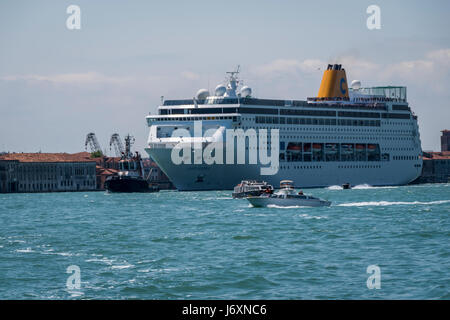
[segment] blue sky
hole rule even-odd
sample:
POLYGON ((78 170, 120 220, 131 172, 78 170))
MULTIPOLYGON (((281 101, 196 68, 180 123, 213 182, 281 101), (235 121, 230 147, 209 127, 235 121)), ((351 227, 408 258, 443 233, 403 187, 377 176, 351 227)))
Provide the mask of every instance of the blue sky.
POLYGON ((108 1, 104 0, 38 1, 2 0, 0 5, 0 150, 22 152, 76 152, 84 150, 84 140, 87 132, 95 132, 103 148, 109 152, 109 138, 112 133, 135 134, 137 149, 143 150, 148 132, 144 117, 150 112, 154 113, 162 95, 168 98, 191 98, 199 88, 213 88, 224 79, 225 72, 241 64, 243 83, 252 87, 256 97, 265 98, 302 99, 317 94, 324 66, 330 62, 340 62, 346 69, 349 80, 358 79, 365 85, 408 85, 408 99, 419 120, 423 150, 439 149, 440 130, 450 127, 450 33, 450 1, 288 1, 108 1), (81 30, 67 30, 66 25, 66 9, 71 3, 81 7, 81 30), (366 7, 376 3, 381 9, 381 30, 368 30, 366 7))

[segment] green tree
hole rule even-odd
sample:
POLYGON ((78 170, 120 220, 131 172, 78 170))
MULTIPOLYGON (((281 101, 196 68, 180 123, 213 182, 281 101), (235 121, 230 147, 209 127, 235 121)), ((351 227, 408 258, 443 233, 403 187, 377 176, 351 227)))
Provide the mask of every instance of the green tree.
POLYGON ((95 158, 102 157, 103 155, 103 153, 99 150, 95 151, 91 153, 91 158, 95 158))

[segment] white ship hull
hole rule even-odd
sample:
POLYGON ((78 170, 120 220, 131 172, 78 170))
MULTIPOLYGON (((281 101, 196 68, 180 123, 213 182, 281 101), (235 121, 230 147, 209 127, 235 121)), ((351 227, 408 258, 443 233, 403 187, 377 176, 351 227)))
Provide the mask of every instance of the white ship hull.
POLYGON ((189 165, 184 164, 176 165, 171 161, 171 149, 146 148, 146 150, 172 182, 179 191, 197 190, 230 190, 243 180, 263 180, 273 185, 278 185, 281 180, 289 178, 295 181, 295 188, 301 188, 324 187, 349 183, 354 186, 365 184, 373 186, 404 185, 416 179, 421 173, 421 167, 413 167, 417 160, 397 162, 389 161, 374 162, 370 161, 350 162, 318 162, 280 163, 281 167, 276 175, 260 175, 260 165, 250 165, 246 164, 240 165, 215 164, 211 165, 204 164, 200 165, 193 164, 189 165))

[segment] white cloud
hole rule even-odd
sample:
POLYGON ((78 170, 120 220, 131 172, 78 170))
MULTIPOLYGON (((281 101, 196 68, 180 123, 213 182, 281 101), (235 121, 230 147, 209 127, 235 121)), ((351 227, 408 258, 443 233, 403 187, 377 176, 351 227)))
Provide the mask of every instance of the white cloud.
POLYGON ((187 71, 183 71, 182 73, 181 71, 181 76, 186 79, 191 80, 197 80, 201 77, 199 75, 193 72, 187 71))
POLYGON ((427 54, 427 58, 435 62, 440 67, 450 67, 450 49, 442 49, 440 50, 436 50, 431 52, 427 54))
POLYGON ((267 64, 259 66, 253 69, 252 72, 260 76, 267 76, 283 74, 296 74, 300 72, 303 73, 309 73, 314 72, 325 65, 325 62, 315 59, 308 59, 301 61, 294 59, 277 59, 267 64))
POLYGON ((450 69, 450 49, 441 49, 427 53, 423 58, 415 60, 408 60, 387 64, 380 63, 361 58, 351 55, 345 55, 327 62, 321 60, 315 59, 295 60, 297 59, 278 59, 266 64, 255 67, 252 71, 255 75, 265 77, 269 80, 271 78, 284 76, 288 78, 294 76, 300 78, 309 74, 317 73, 318 70, 324 70, 328 64, 340 63, 346 69, 349 80, 354 79, 359 79, 363 81, 377 82, 381 85, 389 83, 403 82, 399 84, 418 84, 422 85, 426 82, 431 82, 439 81, 440 85, 434 85, 429 89, 440 91, 444 89, 442 84, 447 82, 450 69))

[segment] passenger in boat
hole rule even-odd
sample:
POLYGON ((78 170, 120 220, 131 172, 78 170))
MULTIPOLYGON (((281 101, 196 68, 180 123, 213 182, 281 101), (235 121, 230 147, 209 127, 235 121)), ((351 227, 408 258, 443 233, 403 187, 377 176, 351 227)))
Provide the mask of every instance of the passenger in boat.
POLYGON ((304 191, 300 191, 299 190, 298 195, 304 195, 303 192, 304 191))

